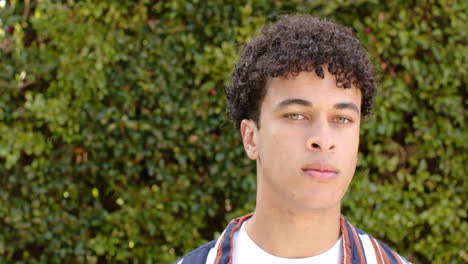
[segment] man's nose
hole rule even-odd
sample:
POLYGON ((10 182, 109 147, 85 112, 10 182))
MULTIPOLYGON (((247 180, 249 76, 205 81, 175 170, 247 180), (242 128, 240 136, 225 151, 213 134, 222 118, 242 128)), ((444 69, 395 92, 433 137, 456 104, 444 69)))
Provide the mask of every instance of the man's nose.
POLYGON ((330 125, 326 120, 316 120, 316 121, 311 130, 310 135, 306 143, 308 150, 317 151, 322 151, 327 152, 335 150, 335 144, 330 125))

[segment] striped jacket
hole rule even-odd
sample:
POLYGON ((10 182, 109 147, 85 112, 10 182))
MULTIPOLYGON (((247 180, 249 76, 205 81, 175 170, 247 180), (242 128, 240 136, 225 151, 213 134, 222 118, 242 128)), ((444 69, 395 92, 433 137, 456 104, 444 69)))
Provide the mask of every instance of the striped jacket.
MULTIPOLYGON (((369 264, 405 264, 410 263, 387 246, 370 235, 351 225, 344 216, 341 216, 340 222, 340 226, 343 239, 342 256, 341 264, 360 264, 364 263, 369 264)), ((217 240, 214 240, 194 250, 175 262, 173 264, 232 264, 233 244, 234 233, 240 228, 243 222, 250 218, 253 214, 251 214, 232 220, 228 226, 217 240)))

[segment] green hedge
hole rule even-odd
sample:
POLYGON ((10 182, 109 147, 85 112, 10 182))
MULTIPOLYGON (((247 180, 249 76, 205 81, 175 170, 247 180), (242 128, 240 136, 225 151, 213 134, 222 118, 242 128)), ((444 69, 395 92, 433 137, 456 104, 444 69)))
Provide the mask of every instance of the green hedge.
POLYGON ((226 116, 223 90, 227 83, 241 45, 250 39, 263 23, 273 21, 281 14, 297 12, 326 17, 353 28, 371 55, 378 73, 379 91, 373 116, 363 123, 358 171, 343 204, 343 212, 357 226, 373 234, 416 263, 468 263, 468 204, 466 111, 467 107, 467 1, 383 1, 300 1, 269 1, 265 0, 227 1, 182 0, 178 1, 108 1, 46 0, 36 1, 2 0, 0 8, 0 263, 167 263, 216 236, 230 219, 253 210, 255 195, 254 163, 247 159, 241 147, 240 136, 226 116))

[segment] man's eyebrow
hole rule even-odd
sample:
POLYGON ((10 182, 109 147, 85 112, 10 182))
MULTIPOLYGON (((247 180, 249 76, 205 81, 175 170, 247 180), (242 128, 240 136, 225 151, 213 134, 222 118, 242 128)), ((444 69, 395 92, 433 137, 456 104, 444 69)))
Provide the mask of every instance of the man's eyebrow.
MULTIPOLYGON (((289 98, 282 101, 277 105, 276 110, 276 111, 287 106, 292 105, 299 105, 303 106, 310 107, 312 106, 312 102, 303 99, 297 98, 289 98)), ((357 105, 353 103, 349 102, 345 102, 343 103, 338 103, 333 106, 334 109, 348 109, 354 111, 359 115, 360 111, 357 105)))
POLYGON ((336 109, 349 109, 355 111, 359 116, 360 112, 360 111, 357 105, 353 103, 336 103, 333 108, 336 109))
POLYGON ((298 105, 310 107, 312 104, 311 102, 303 99, 297 98, 290 98, 282 101, 277 105, 275 109, 278 110, 287 106, 292 105, 298 105))

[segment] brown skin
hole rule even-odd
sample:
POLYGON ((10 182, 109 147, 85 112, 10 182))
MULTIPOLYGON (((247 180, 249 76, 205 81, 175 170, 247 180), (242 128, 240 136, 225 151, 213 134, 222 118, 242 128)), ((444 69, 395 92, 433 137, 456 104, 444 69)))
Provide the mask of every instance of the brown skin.
POLYGON ((359 141, 361 93, 357 87, 346 89, 337 87, 335 77, 325 70, 325 79, 320 78, 314 72, 302 72, 296 77, 291 76, 271 78, 267 81, 266 88, 267 92, 261 106, 260 130, 252 120, 242 120, 241 127, 244 148, 249 158, 257 162, 257 205, 254 215, 246 226, 249 237, 263 249, 273 255, 286 258, 303 258, 320 254, 331 248, 340 236, 340 228, 339 224, 341 200, 346 192, 354 174, 356 166, 359 141), (331 180, 322 180, 311 177, 304 172, 303 168, 312 163, 327 164, 335 168, 337 177, 331 180), (300 99, 286 104, 288 99, 300 99))

